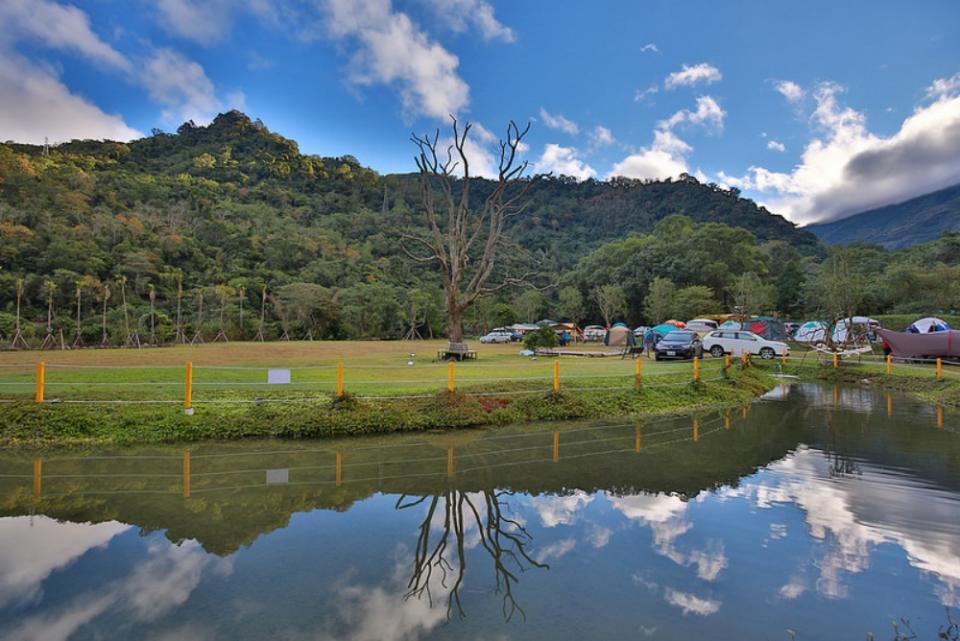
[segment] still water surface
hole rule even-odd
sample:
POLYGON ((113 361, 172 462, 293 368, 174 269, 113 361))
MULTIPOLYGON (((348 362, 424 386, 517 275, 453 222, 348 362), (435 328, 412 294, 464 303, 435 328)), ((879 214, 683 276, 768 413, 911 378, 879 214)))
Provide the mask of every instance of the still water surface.
POLYGON ((689 418, 614 424, 597 423, 301 443, 262 442, 131 449, 64 454, 0 454, 0 638, 6 640, 129 639, 193 641, 259 639, 791 639, 893 638, 891 623, 905 616, 921 639, 933 639, 960 605, 960 437, 956 415, 874 391, 803 384, 777 390, 749 408, 689 418))

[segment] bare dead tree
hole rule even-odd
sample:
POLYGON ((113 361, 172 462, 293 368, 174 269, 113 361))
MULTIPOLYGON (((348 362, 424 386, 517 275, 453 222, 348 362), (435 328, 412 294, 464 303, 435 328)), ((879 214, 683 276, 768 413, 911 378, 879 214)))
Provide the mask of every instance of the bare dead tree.
POLYGON ((72 344, 72 348, 81 348, 86 346, 82 336, 82 296, 83 280, 75 280, 75 287, 76 313, 75 332, 72 344))
POLYGON ((495 293, 507 287, 525 284, 534 272, 492 278, 500 259, 507 220, 523 213, 527 204, 527 194, 536 180, 523 177, 529 163, 518 158, 522 142, 531 127, 529 123, 522 131, 512 120, 507 127, 506 140, 499 140, 499 166, 494 188, 479 206, 471 205, 471 176, 467 148, 472 125, 468 122, 461 127, 457 119, 451 115, 453 142, 443 151, 439 129, 431 136, 410 136, 418 151, 415 160, 419 171, 421 199, 426 226, 423 234, 402 234, 404 252, 417 263, 437 265, 440 270, 446 299, 448 346, 448 355, 456 357, 465 353, 463 321, 465 312, 482 296, 495 293))
POLYGON ((407 509, 426 503, 427 508, 415 548, 413 570, 407 586, 406 598, 426 598, 432 607, 431 581, 447 592, 447 618, 451 617, 455 609, 460 619, 466 617, 460 596, 466 569, 466 555, 465 534, 473 527, 477 528, 482 548, 488 553, 493 564, 496 578, 495 593, 502 594, 502 615, 507 622, 518 612, 524 619, 526 614, 515 598, 514 589, 521 573, 532 567, 549 569, 548 565, 536 561, 525 548, 533 539, 520 523, 504 516, 502 497, 510 492, 485 490, 479 492, 483 499, 482 509, 477 507, 474 496, 464 492, 451 489, 440 495, 426 496, 408 502, 405 495, 398 498, 396 509, 407 509), (436 538, 431 536, 439 530, 435 526, 441 509, 444 521, 436 538))

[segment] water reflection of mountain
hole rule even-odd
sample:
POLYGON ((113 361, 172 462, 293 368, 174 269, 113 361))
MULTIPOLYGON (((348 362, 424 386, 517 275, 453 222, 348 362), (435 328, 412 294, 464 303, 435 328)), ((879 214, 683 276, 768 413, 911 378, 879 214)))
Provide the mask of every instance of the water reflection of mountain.
POLYGON ((98 452, 96 456, 46 455, 40 467, 40 488, 34 488, 34 459, 9 453, 0 458, 0 515, 42 514, 70 522, 121 522, 149 530, 163 529, 170 540, 196 539, 209 551, 224 555, 253 542, 259 535, 287 525, 291 514, 317 509, 343 510, 377 492, 418 497, 441 495, 449 491, 476 492, 497 489, 536 495, 567 495, 600 490, 616 496, 666 494, 681 500, 718 487, 737 486, 741 478, 784 457, 803 443, 858 459, 869 459, 886 466, 910 457, 911 466, 931 482, 955 490, 956 477, 946 472, 960 461, 960 445, 949 431, 917 430, 905 413, 892 420, 886 416, 882 397, 873 399, 882 411, 850 412, 822 402, 824 392, 802 385, 792 390, 787 401, 755 404, 745 415, 741 410, 644 424, 596 425, 457 432, 318 443, 240 443, 191 448, 188 498, 184 496, 184 452, 174 448, 98 452))

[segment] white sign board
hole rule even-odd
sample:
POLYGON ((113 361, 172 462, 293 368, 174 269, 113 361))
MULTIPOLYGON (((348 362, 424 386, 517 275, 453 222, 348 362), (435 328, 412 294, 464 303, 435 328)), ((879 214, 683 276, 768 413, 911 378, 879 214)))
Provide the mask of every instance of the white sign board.
POLYGON ((283 468, 285 469, 266 469, 266 484, 285 484, 289 482, 289 469, 283 468))
POLYGON ((291 369, 268 369, 268 384, 291 384, 291 369))

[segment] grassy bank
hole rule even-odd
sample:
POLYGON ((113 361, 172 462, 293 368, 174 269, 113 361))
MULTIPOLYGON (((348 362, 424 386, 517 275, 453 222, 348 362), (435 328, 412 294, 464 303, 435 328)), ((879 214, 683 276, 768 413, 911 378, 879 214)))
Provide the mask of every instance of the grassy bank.
POLYGON ((8 402, 0 406, 0 447, 52 447, 257 438, 309 438, 515 424, 538 421, 663 415, 745 404, 770 387, 773 381, 758 367, 741 373, 731 368, 730 379, 720 379, 721 361, 707 359, 701 366, 701 383, 692 384, 691 363, 643 363, 643 386, 634 390, 634 362, 617 358, 561 360, 561 393, 551 392, 553 359, 532 361, 517 356, 518 346, 483 346, 478 362, 457 365, 457 393, 446 392, 447 366, 415 358, 415 365, 407 365, 413 347, 428 353, 435 345, 422 343, 324 343, 285 345, 279 354, 272 345, 207 346, 193 349, 56 353, 42 354, 49 365, 47 402, 38 406, 29 399, 32 382, 27 353, 0 357, 0 382, 8 382, 8 402), (181 365, 187 357, 197 364, 198 379, 212 384, 197 388, 194 416, 184 416, 177 399, 183 395, 181 365), (265 385, 265 367, 292 366, 298 387, 265 385), (333 401, 336 362, 347 361, 347 398, 333 401), (23 387, 12 395, 9 388, 23 387))

